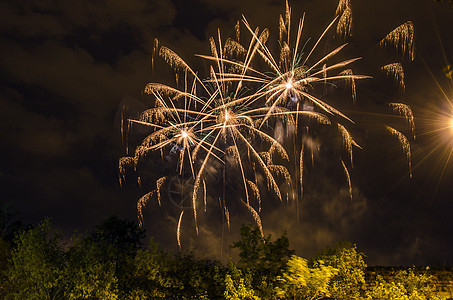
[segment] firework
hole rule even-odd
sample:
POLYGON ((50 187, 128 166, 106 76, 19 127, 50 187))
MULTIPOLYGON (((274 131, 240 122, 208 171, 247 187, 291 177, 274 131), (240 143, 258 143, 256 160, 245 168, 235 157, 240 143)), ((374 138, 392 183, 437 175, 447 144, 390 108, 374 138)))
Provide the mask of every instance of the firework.
MULTIPOLYGON (((361 58, 336 59, 347 44, 342 44, 321 56, 317 51, 322 43, 335 28, 337 35, 344 38, 352 35, 352 9, 350 1, 341 0, 337 8, 336 15, 309 49, 309 42, 303 44, 301 39, 305 16, 299 19, 294 40, 292 36, 291 9, 286 1, 285 15, 279 15, 279 47, 276 54, 268 43, 270 36, 268 29, 253 29, 245 17, 235 25, 235 39, 228 38, 224 42, 219 28, 216 36, 209 39, 210 55, 196 55, 209 63, 209 74, 203 79, 174 51, 155 40, 153 52, 162 58, 174 71, 177 88, 161 83, 148 83, 144 91, 153 97, 155 106, 143 112, 138 118, 127 120, 128 127, 143 126, 149 129, 149 133, 135 149, 134 156, 121 158, 119 163, 120 185, 124 182, 127 167, 133 167, 137 172, 141 163, 154 153, 159 153, 162 160, 173 166, 176 171, 154 180, 156 186, 140 198, 137 204, 139 222, 143 223, 143 209, 151 197, 157 197, 157 203, 161 205, 161 192, 166 186, 169 177, 177 176, 189 180, 193 187, 190 194, 195 230, 198 235, 198 218, 201 204, 207 210, 207 193, 214 199, 218 198, 224 220, 230 225, 230 203, 234 200, 225 198, 227 180, 235 181, 238 187, 236 196, 249 212, 264 236, 260 214, 262 209, 262 190, 266 189, 281 202, 286 193, 286 203, 295 200, 299 219, 299 201, 302 197, 306 154, 310 152, 314 165, 314 149, 318 148, 315 136, 318 127, 332 127, 339 134, 350 163, 353 168, 353 147, 361 148, 353 139, 348 127, 353 126, 354 122, 326 99, 319 96, 318 89, 326 90, 328 86, 350 85, 352 102, 356 103, 356 81, 371 77, 354 74, 350 66, 361 58), (211 177, 220 178, 223 189, 208 189, 212 186, 211 177), (241 44, 241 23, 250 39, 245 46, 241 44), (276 136, 277 127, 282 134, 276 136), (264 178, 263 183, 257 178, 264 178)), ((407 24, 383 40, 383 45, 391 42, 404 53, 412 50, 413 26, 407 24), (411 43, 408 51, 403 44, 411 43)), ((383 71, 393 76, 404 89, 404 74, 398 69, 400 65, 393 64, 383 67, 383 71)), ((392 104, 393 109, 413 124, 413 117, 409 108, 402 105, 392 104)), ((344 160, 340 158, 347 180, 351 200, 352 186, 349 170, 344 160)), ((184 211, 181 207, 177 229, 177 243, 181 249, 181 223, 184 211)), ((410 163, 410 148, 397 130, 390 128, 404 146, 410 163)), ((140 175, 140 184, 145 179, 140 175)), ((154 53, 152 63, 154 69, 154 53)))

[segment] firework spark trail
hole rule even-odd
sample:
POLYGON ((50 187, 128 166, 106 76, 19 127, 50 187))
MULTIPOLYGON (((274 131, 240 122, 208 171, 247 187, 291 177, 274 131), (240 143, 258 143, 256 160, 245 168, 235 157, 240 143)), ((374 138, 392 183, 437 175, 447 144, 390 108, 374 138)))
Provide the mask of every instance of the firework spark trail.
POLYGON ((281 194, 280 190, 274 178, 269 170, 267 166, 260 156, 256 151, 254 148, 240 132, 238 132, 239 136, 244 142, 253 155, 258 161, 259 164, 262 168, 265 173, 268 185, 268 188, 272 187, 272 189, 276 194, 279 200, 282 201, 281 194))
POLYGON ((203 191, 204 207, 204 212, 208 211, 207 210, 207 196, 206 183, 204 179, 203 182, 203 191))
POLYGON ((342 137, 343 143, 350 157, 350 162, 352 167, 353 165, 353 154, 352 147, 353 145, 361 149, 361 147, 354 141, 349 132, 342 124, 337 124, 337 125, 342 137))
POLYGON ((119 167, 118 165, 119 171, 119 183, 121 187, 125 181, 126 171, 127 166, 129 166, 134 164, 134 158, 132 157, 121 157, 119 160, 119 167))
MULTIPOLYGON (((300 198, 303 198, 303 192, 304 188, 303 187, 304 169, 304 145, 302 144, 299 157, 299 172, 300 194, 300 198)), ((297 209, 297 218, 299 221, 299 206, 298 208, 299 203, 296 203, 297 209)))
POLYGON ((401 63, 393 63, 382 66, 381 69, 386 75, 386 76, 393 77, 394 81, 399 85, 402 91, 406 90, 405 89, 404 75, 404 71, 403 67, 401 63))
POLYGON ((411 164, 412 166, 411 159, 411 153, 410 144, 406 136, 397 130, 391 127, 386 125, 387 130, 392 134, 392 135, 397 137, 402 147, 403 151, 406 156, 408 163, 409 171, 409 175, 411 179, 412 177, 412 169, 411 164))
POLYGON ((336 30, 337 34, 345 38, 348 36, 352 36, 353 34, 353 24, 352 9, 349 5, 342 13, 338 22, 338 24, 336 30))
POLYGON ((337 6, 337 8, 335 14, 338 15, 339 15, 348 8, 352 6, 351 5, 350 0, 340 0, 337 6))
POLYGON ((414 24, 410 21, 408 21, 403 24, 399 26, 392 31, 385 37, 381 40, 379 44, 385 47, 389 45, 393 45, 397 51, 401 49, 402 54, 403 56, 407 53, 410 59, 410 60, 414 60, 415 56, 414 30, 414 24))
POLYGON ((193 212, 195 224, 196 232, 198 236, 197 212, 196 205, 197 204, 198 192, 200 185, 201 180, 202 182, 202 175, 205 167, 207 163, 215 143, 219 137, 220 136, 220 132, 219 132, 216 137, 214 142, 211 146, 211 147, 207 153, 205 158, 196 177, 194 185, 194 187, 192 199, 193 212))
POLYGON ((258 203, 258 212, 261 212, 261 198, 258 186, 252 181, 251 181, 247 179, 247 183, 250 187, 253 193, 253 195, 257 201, 258 203))
POLYGON ((352 185, 350 176, 349 171, 347 167, 342 159, 340 159, 342 165, 345 173, 348 185, 350 198, 351 202, 353 198, 352 189, 352 185))
POLYGON ((245 202, 241 199, 241 201, 246 207, 249 211, 252 216, 253 217, 256 224, 260 230, 261 235, 264 239, 264 234, 262 224, 260 215, 258 214, 254 208, 245 202))
MULTIPOLYGON (((351 85, 351 89, 352 95, 353 104, 356 104, 356 100, 357 96, 356 89, 355 79, 350 77, 349 79, 345 79, 345 82, 350 84, 351 85)), ((344 75, 351 76, 353 75, 353 73, 352 69, 347 69, 341 72, 340 71, 340 75, 344 75)))
POLYGON ((177 226, 177 231, 176 235, 177 237, 177 241, 180 251, 181 249, 181 242, 180 238, 181 232, 181 227, 182 219, 184 212, 184 210, 182 210, 180 214, 179 219, 177 226))
POLYGON ((158 202, 159 206, 161 206, 161 189, 164 183, 167 178, 168 177, 164 177, 166 176, 159 178, 156 182, 156 190, 158 202))
POLYGON ((393 110, 393 111, 398 113, 399 115, 404 117, 408 123, 410 127, 413 138, 414 139, 416 138, 415 133, 415 125, 413 113, 411 108, 409 105, 402 103, 388 103, 388 104, 393 110))
POLYGON ((141 197, 137 202, 137 209, 139 224, 140 228, 143 224, 143 210, 150 198, 152 198, 152 197, 156 191, 154 190, 150 192, 149 192, 141 197))

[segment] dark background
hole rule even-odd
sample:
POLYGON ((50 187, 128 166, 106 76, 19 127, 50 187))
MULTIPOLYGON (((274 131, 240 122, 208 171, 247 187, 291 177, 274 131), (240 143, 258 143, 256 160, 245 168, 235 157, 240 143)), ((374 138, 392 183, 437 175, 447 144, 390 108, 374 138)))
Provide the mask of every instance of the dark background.
MULTIPOLYGON (((216 35, 219 26, 224 37, 234 36, 233 26, 243 13, 252 26, 269 27, 274 34, 278 27, 278 15, 284 12, 284 0, 218 1, 153 0, 149 1, 1 1, 0 6, 0 196, 1 203, 12 203, 20 212, 19 219, 26 223, 35 223, 50 216, 54 227, 68 236, 76 229, 82 232, 112 214, 135 220, 137 200, 142 194, 132 177, 123 189, 118 184, 118 158, 126 154, 120 136, 120 114, 123 104, 136 111, 145 108, 143 90, 147 82, 173 83, 168 67, 161 60, 157 62, 155 72, 151 71, 151 56, 154 38, 174 50, 191 65, 198 66, 200 61, 193 54, 209 54, 208 36, 216 35)), ((452 135, 442 128, 445 115, 452 115, 453 82, 445 77, 442 67, 453 61, 453 9, 449 3, 437 3, 427 0, 352 1, 355 34, 347 49, 351 55, 364 57, 355 67, 359 73, 373 75, 375 79, 358 83, 358 106, 345 111, 357 124, 357 139, 364 149, 354 152, 356 166, 351 172, 355 197, 350 202, 344 181, 324 173, 322 158, 318 171, 312 171, 304 197, 301 222, 297 222, 290 208, 275 202, 262 214, 265 233, 279 236, 286 230, 292 246, 299 255, 307 257, 338 241, 348 240, 358 244, 359 250, 366 253, 368 265, 453 264, 452 135), (402 124, 385 106, 386 102, 403 102, 411 105, 416 119, 416 141, 411 140, 412 152, 413 178, 409 179, 406 160, 397 141, 382 129, 385 124, 402 124), (416 58, 413 62, 378 47, 379 40, 408 19, 415 24, 416 58), (406 71, 406 93, 402 94, 376 74, 378 67, 401 58, 406 71)), ((222 226, 218 216, 205 217, 197 239, 189 220, 183 228, 183 249, 195 248, 200 256, 219 259, 221 246, 222 226)), ((337 2, 333 0, 304 0, 291 3, 294 22, 306 13, 303 39, 318 37, 334 16, 337 2)), ((177 218, 168 202, 160 209, 153 201, 145 213, 145 229, 168 249, 177 249, 175 235, 177 218)), ((231 253, 226 245, 238 238, 240 223, 253 221, 245 212, 232 212, 232 228, 224 237, 222 259, 226 260, 231 253)))

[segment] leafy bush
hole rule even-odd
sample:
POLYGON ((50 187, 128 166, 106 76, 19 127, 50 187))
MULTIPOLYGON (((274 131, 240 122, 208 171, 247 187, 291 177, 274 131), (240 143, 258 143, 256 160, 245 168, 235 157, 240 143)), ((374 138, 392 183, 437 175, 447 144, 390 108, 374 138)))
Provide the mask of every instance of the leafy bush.
POLYGON ((325 250, 319 255, 317 259, 323 261, 325 265, 330 266, 338 270, 338 272, 331 278, 329 286, 329 292, 332 298, 340 300, 341 299, 349 300, 350 299, 361 299, 365 288, 365 272, 366 264, 364 261, 362 253, 357 253, 357 247, 349 242, 337 243, 334 248, 325 250))
POLYGON ((63 271, 63 252, 58 243, 59 239, 58 236, 49 237, 50 225, 49 221, 45 220, 32 229, 24 231, 18 234, 15 241, 16 245, 11 254, 11 261, 9 267, 6 272, 9 282, 8 298, 15 299, 62 299, 64 294, 63 283, 64 276, 63 271))
POLYGON ((329 282, 332 276, 335 276, 339 270, 330 266, 326 266, 322 260, 314 261, 311 268, 308 266, 308 262, 306 259, 293 255, 287 263, 287 267, 282 276, 278 278, 280 285, 275 289, 276 296, 280 298, 303 299, 319 299, 330 296, 329 287, 329 282))
POLYGON ((443 299, 434 295, 435 287, 431 284, 432 280, 432 277, 424 273, 419 274, 415 274, 414 269, 413 268, 406 270, 400 270, 390 276, 388 281, 381 276, 377 275, 375 283, 366 293, 367 299, 401 299, 414 300, 437 299, 443 299))

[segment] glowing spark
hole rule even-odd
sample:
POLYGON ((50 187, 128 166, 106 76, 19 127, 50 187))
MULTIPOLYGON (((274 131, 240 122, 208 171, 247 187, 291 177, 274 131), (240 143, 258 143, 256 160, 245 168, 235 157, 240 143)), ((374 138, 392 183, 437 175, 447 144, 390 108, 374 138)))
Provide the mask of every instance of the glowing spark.
POLYGON ((229 121, 230 117, 230 115, 228 111, 226 110, 224 113, 225 124, 226 123, 229 121))
POLYGON ((291 89, 293 86, 291 81, 287 82, 285 85, 286 89, 291 89))

